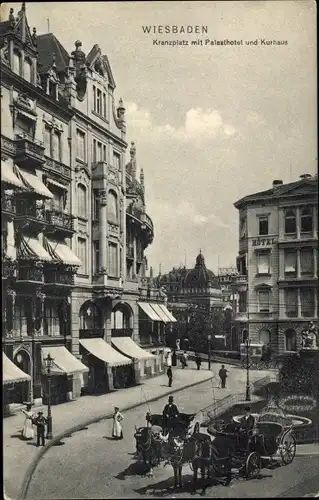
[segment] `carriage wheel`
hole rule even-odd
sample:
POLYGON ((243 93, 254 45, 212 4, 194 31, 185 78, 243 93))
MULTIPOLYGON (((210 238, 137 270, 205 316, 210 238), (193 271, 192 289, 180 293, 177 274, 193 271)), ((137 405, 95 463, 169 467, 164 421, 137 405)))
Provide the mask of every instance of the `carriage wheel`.
POLYGON ((294 459, 296 452, 296 443, 295 439, 293 435, 290 435, 286 436, 280 448, 280 452, 283 464, 286 465, 291 464, 294 459))
POLYGON ((261 459, 258 453, 254 452, 250 453, 246 461, 245 468, 246 478, 249 479, 253 479, 258 477, 261 469, 261 459))

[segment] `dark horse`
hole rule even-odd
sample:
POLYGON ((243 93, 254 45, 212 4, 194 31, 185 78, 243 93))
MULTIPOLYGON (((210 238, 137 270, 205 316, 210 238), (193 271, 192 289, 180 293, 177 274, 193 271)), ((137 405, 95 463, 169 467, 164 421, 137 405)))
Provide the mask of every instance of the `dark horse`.
POLYGON ((141 427, 136 429, 134 436, 136 440, 136 450, 138 455, 141 453, 144 465, 149 468, 149 474, 152 475, 154 466, 159 464, 160 462, 161 445, 160 440, 153 431, 151 427, 141 427))

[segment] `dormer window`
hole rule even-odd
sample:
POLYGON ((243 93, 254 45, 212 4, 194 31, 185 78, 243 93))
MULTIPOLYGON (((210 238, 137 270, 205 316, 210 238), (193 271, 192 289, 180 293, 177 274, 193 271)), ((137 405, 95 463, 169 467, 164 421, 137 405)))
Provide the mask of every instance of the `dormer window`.
POLYGON ((53 99, 57 99, 57 84, 51 81, 49 81, 49 87, 48 92, 51 98, 52 97, 53 99))

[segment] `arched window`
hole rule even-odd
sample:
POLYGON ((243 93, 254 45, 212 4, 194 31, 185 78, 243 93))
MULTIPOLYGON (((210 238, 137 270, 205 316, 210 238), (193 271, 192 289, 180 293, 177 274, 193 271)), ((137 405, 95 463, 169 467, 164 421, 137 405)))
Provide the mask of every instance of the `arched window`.
POLYGON ((25 59, 24 66, 24 79, 28 81, 29 82, 31 82, 32 72, 32 63, 29 59, 25 59))
POLYGON ((101 312, 98 306, 93 302, 86 302, 81 308, 79 313, 80 319, 80 329, 85 330, 92 330, 101 328, 102 322, 101 312))
POLYGON ((313 216, 311 208, 307 208, 309 207, 302 209, 301 214, 301 232, 312 232, 313 228, 313 216))
POLYGON ((265 345, 269 344, 270 342, 270 331, 267 329, 261 329, 259 332, 259 342, 265 345))
POLYGON ((245 343, 249 336, 248 331, 247 329, 243 329, 242 334, 242 343, 245 343))
POLYGON ((19 75, 21 75, 21 57, 20 53, 16 52, 14 52, 13 55, 13 72, 19 75))
POLYGON ((82 184, 78 184, 77 188, 78 194, 77 192, 78 212, 78 216, 86 219, 88 218, 87 207, 87 191, 86 187, 82 184))
POLYGON ((296 233, 296 215, 294 210, 293 210, 290 209, 285 212, 285 233, 288 234, 296 233))
POLYGON ((108 194, 108 220, 112 222, 118 222, 118 205, 117 196, 115 192, 113 191, 109 191, 108 194))
POLYGON ((285 331, 285 350, 288 351, 296 351, 297 344, 296 339, 296 334, 295 330, 291 329, 289 329, 285 331))

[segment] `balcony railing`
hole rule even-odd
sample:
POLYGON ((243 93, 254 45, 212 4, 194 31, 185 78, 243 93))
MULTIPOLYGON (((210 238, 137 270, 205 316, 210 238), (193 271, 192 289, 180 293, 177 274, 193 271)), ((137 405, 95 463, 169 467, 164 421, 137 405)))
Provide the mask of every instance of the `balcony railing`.
POLYGON ((154 229, 153 222, 151 218, 145 213, 142 216, 142 221, 153 231, 154 229))
POLYGON ((32 267, 28 267, 20 265, 18 268, 17 279, 17 280, 22 281, 40 282, 43 283, 43 270, 42 268, 32 267))
POLYGON ((56 227, 69 231, 73 231, 74 227, 74 217, 70 214, 61 212, 55 209, 45 210, 45 220, 50 224, 51 224, 56 227))
POLYGON ((134 257, 134 250, 133 246, 129 245, 126 245, 126 256, 128 259, 132 259, 133 261, 134 257))
POLYGON ((129 328, 124 328, 120 329, 112 329, 111 332, 112 337, 132 337, 133 333, 133 329, 129 328))
POLYGON ((39 206, 38 207, 35 201, 20 199, 16 201, 16 215, 18 216, 30 218, 39 220, 40 221, 44 221, 45 219, 45 212, 44 207, 43 205, 39 206))
POLYGON ((8 193, 4 192, 2 195, 2 211, 10 214, 14 214, 16 211, 16 209, 14 201, 14 196, 8 193))
POLYGON ((14 261, 10 259, 5 256, 3 256, 2 259, 2 278, 10 278, 14 277, 16 268, 17 266, 16 261, 14 261))
POLYGON ((71 176, 71 172, 70 168, 63 164, 63 163, 59 161, 46 156, 45 159, 45 167, 50 170, 51 170, 56 173, 61 174, 66 177, 70 178, 71 176))
POLYGON ((45 284, 62 285, 73 286, 74 284, 74 274, 70 273, 71 272, 66 272, 59 270, 51 270, 49 271, 45 271, 44 276, 44 280, 45 284))
POLYGON ((246 284, 247 282, 247 276, 245 275, 236 275, 238 276, 234 276, 233 281, 234 283, 239 284, 246 284))
POLYGON ((95 329, 79 329, 79 337, 80 339, 85 338, 103 338, 104 336, 104 329, 101 329, 97 328, 95 329))
POLYGON ((43 164, 45 160, 44 157, 44 153, 45 149, 42 143, 38 141, 34 140, 29 137, 23 137, 15 139, 16 149, 16 153, 15 160, 17 164, 21 165, 29 163, 31 160, 33 164, 43 164))

